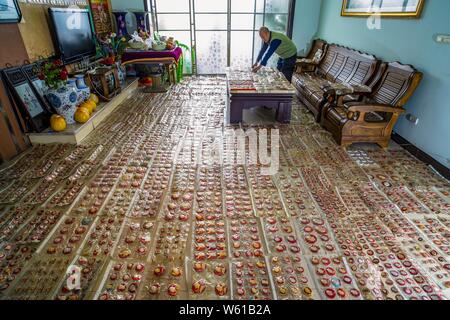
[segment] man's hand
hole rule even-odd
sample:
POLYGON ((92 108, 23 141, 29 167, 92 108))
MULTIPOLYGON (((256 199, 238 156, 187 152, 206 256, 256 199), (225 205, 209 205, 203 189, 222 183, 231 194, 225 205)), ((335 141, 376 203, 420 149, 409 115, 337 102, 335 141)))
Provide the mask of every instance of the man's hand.
POLYGON ((257 73, 262 67, 262 65, 257 65, 253 67, 252 70, 253 72, 257 73))

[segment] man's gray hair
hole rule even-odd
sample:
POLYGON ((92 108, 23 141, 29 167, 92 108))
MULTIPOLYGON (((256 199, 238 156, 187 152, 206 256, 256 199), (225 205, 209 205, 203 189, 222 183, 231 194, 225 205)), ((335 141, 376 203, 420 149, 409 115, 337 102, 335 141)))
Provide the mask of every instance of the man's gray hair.
POLYGON ((260 34, 262 32, 269 33, 270 32, 269 28, 268 28, 264 26, 259 29, 260 34))

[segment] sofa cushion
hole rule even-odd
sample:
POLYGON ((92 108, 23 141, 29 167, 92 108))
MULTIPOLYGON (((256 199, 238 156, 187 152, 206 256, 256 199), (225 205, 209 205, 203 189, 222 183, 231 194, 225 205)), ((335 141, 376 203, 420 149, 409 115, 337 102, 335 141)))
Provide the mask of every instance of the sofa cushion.
POLYGON ((323 55, 323 51, 322 49, 318 49, 314 55, 314 57, 312 59, 313 62, 317 64, 320 63, 321 60, 323 55))
POLYGON ((318 75, 311 73, 303 73, 301 74, 296 74, 293 81, 292 80, 293 84, 296 88, 307 88, 312 92, 323 92, 325 87, 329 87, 331 83, 331 82, 325 79, 318 75))
POLYGON ((329 85, 329 82, 325 80, 319 76, 314 74, 298 74, 293 77, 292 82, 299 92, 299 94, 303 96, 306 99, 313 105, 317 107, 323 101, 324 97, 324 91, 323 87, 329 85))

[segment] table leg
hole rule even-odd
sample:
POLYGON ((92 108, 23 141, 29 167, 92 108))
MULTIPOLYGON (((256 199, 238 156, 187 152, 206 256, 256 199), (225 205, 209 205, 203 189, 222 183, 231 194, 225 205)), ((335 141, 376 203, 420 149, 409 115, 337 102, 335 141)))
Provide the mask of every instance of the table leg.
POLYGON ((292 102, 286 103, 288 102, 284 103, 279 103, 276 116, 277 117, 277 121, 281 123, 290 123, 291 117, 292 102))
POLYGON ((171 66, 170 64, 166 64, 165 66, 166 72, 168 79, 169 84, 172 84, 172 79, 171 66))
POLYGON ((242 122, 243 118, 243 107, 241 103, 239 103, 231 101, 230 106, 230 123, 238 123, 242 122))
POLYGON ((171 82, 172 84, 176 84, 177 82, 177 67, 175 63, 174 62, 171 66, 171 82))

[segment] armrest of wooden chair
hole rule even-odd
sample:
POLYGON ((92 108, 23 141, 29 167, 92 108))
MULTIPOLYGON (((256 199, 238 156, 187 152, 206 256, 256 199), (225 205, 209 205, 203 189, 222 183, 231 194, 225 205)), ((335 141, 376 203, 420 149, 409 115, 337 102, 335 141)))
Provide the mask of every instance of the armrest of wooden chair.
POLYGON ((347 84, 343 85, 342 84, 342 88, 336 89, 332 88, 328 89, 325 93, 327 97, 328 102, 336 105, 337 106, 342 106, 348 102, 360 102, 371 95, 372 91, 368 86, 360 85, 354 86, 347 84))
POLYGON ((352 102, 345 104, 348 112, 347 117, 348 119, 353 121, 364 122, 365 120, 365 116, 367 113, 376 112, 392 113, 393 115, 390 121, 396 121, 398 117, 405 112, 405 109, 399 107, 395 107, 388 105, 383 104, 369 103, 352 102))

